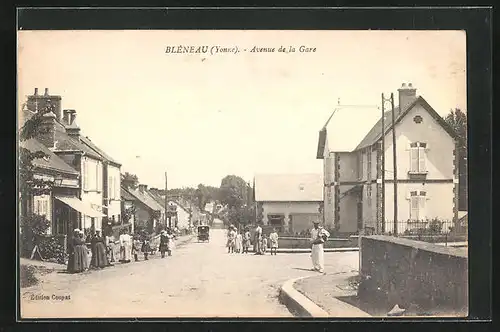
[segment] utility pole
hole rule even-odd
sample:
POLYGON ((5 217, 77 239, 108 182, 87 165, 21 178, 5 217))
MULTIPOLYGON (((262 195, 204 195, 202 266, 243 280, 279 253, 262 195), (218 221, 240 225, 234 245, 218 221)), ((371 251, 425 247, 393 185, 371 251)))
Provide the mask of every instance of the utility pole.
POLYGON ((382 193, 381 212, 381 230, 384 235, 385 231, 385 101, 383 92, 381 96, 382 102, 382 125, 381 148, 382 152, 381 159, 381 188, 382 193))
POLYGON ((168 195, 167 193, 168 189, 167 172, 165 172, 165 226, 166 226, 170 227, 170 223, 167 224, 168 216, 168 195))
POLYGON ((391 92, 390 102, 391 100, 392 116, 392 129, 393 151, 393 176, 394 184, 393 182, 394 188, 394 227, 393 225, 394 231, 394 235, 398 235, 398 199, 397 182, 398 178, 397 173, 397 153, 396 144, 395 121, 395 115, 394 100, 394 96, 391 92))

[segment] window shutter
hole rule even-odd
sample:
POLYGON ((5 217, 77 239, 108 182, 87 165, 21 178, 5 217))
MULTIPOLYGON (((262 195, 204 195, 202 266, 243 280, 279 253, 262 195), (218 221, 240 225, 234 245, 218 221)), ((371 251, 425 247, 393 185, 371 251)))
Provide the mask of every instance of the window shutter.
POLYGON ((410 171, 412 172, 416 172, 418 171, 419 161, 418 152, 418 148, 411 148, 410 151, 410 171))
POLYGON ((84 189, 87 190, 89 189, 89 182, 88 184, 89 178, 88 180, 89 174, 89 166, 86 160, 85 160, 83 164, 84 168, 84 189))
POLYGON ((425 152, 425 148, 421 147, 419 148, 418 149, 418 167, 418 171, 423 172, 426 170, 425 167, 425 159, 426 155, 425 152))
POLYGON ((420 196, 418 197, 419 201, 419 217, 422 221, 423 220, 426 218, 425 212, 426 208, 426 196, 420 196))
POLYGON ((411 203, 410 212, 410 220, 415 221, 419 219, 418 213, 419 209, 419 205, 418 198, 417 196, 411 196, 410 199, 410 205, 411 203))

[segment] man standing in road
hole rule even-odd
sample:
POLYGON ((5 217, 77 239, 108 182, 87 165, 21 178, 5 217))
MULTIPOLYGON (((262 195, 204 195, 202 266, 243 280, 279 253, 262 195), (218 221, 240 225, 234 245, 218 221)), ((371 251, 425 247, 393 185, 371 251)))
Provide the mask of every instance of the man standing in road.
POLYGON ((262 229, 259 222, 258 224, 257 222, 257 226, 255 230, 254 239, 254 249, 255 255, 260 255, 262 254, 261 249, 262 233, 262 229))
POLYGON ((324 247, 323 249, 324 244, 330 235, 330 233, 322 227, 320 226, 319 221, 314 221, 314 227, 311 231, 311 240, 312 248, 311 253, 313 268, 313 270, 324 274, 324 247))

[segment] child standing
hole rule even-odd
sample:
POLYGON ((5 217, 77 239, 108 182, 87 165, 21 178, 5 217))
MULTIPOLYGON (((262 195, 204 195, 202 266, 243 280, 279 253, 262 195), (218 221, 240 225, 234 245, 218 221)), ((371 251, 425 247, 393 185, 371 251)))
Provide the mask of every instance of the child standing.
POLYGON ((276 229, 273 229, 273 231, 269 236, 271 248, 270 251, 271 255, 273 255, 273 251, 275 256, 277 254, 278 242, 279 237, 277 231, 276 233, 276 229))
POLYGON ((268 242, 267 235, 264 234, 262 237, 261 252, 263 254, 265 254, 267 249, 268 242))
POLYGON ((136 262, 139 261, 138 258, 138 254, 141 249, 141 243, 140 239, 138 235, 135 235, 133 241, 132 249, 132 253, 136 262))

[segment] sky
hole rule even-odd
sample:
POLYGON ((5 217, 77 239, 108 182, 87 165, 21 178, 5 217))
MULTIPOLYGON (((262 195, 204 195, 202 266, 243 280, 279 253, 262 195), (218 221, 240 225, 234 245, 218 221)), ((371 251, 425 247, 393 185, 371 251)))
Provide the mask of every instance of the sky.
MULTIPOLYGON (((75 109, 81 132, 123 165, 121 170, 137 174, 141 183, 163 188, 167 171, 169 188, 195 186, 201 183, 218 187, 223 176, 235 174, 250 182, 256 173, 322 173, 322 161, 316 159, 318 132, 340 101, 340 105, 380 105, 381 93, 394 93, 397 106, 397 90, 403 82, 410 82, 438 113, 444 116, 455 106, 466 111, 466 36, 464 31, 266 31, 168 30, 104 31, 18 31, 18 105, 38 88, 40 94, 48 87, 50 94, 62 95, 62 109, 75 109), (238 48, 239 53, 195 54, 166 54, 166 47, 178 45, 238 48), (254 47, 275 48, 275 52, 248 52, 254 47), (276 52, 279 46, 296 48, 294 53, 276 52), (300 46, 315 48, 315 52, 299 52, 300 46)), ((346 106, 332 117, 342 144, 356 145, 360 134, 368 130, 380 114, 375 108, 360 113, 346 106)))

